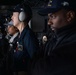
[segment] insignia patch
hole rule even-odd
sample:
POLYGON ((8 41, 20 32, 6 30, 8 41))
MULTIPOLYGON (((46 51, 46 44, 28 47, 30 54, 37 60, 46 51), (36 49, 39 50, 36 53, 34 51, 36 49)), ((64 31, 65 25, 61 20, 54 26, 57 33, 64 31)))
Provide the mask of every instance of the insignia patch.
POLYGON ((23 51, 23 46, 19 44, 18 47, 18 49, 19 51, 23 51))
POLYGON ((17 50, 22 51, 23 51, 23 45, 19 44, 19 42, 17 42, 17 50))
POLYGON ((67 2, 63 2, 62 5, 65 6, 69 6, 69 3, 67 2))
POLYGON ((52 2, 52 0, 50 0, 48 4, 48 6, 51 6, 52 2))

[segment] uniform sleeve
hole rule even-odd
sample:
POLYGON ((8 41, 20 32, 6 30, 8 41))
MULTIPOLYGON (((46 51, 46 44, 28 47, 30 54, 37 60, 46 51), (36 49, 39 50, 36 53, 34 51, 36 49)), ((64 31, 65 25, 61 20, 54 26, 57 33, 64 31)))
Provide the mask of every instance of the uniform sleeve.
POLYGON ((30 57, 32 58, 32 57, 37 50, 38 52, 39 47, 37 38, 36 37, 33 33, 28 31, 28 32, 25 37, 24 42, 24 49, 26 49, 30 57))

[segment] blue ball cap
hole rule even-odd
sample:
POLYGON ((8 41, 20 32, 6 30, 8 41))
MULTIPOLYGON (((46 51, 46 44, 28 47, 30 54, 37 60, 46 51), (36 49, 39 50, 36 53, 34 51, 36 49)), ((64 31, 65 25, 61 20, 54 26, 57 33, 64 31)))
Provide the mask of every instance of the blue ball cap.
POLYGON ((76 10, 75 6, 76 8, 76 5, 75 0, 51 0, 47 3, 49 4, 45 7, 40 9, 38 12, 40 15, 47 15, 48 13, 52 13, 56 12, 61 9, 63 8, 67 8, 76 10))
POLYGON ((26 3, 24 3, 16 5, 12 10, 12 8, 8 10, 11 12, 20 12, 18 13, 22 12, 25 12, 26 15, 28 15, 28 18, 32 18, 32 10, 30 6, 26 3))
POLYGON ((12 10, 12 12, 19 12, 24 11, 24 7, 20 5, 15 6, 12 10))
POLYGON ((13 9, 10 10, 13 12, 22 12, 20 11, 28 12, 29 11, 30 13, 31 9, 30 6, 26 4, 20 4, 16 5, 13 9))

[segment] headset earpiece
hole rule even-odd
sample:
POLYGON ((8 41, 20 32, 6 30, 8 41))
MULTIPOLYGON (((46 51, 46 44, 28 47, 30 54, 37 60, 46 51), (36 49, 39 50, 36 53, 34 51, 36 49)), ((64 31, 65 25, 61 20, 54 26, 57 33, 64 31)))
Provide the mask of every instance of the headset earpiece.
POLYGON ((24 21, 26 19, 26 15, 25 12, 21 11, 23 12, 20 12, 19 16, 19 20, 22 21, 24 21))

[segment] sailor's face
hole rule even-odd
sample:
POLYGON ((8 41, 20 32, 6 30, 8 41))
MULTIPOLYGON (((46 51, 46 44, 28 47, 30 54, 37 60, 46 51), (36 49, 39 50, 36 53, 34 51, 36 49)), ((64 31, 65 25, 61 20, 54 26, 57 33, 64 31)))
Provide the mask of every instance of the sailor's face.
POLYGON ((48 21, 48 25, 50 25, 51 29, 54 30, 62 27, 66 25, 67 23, 67 18, 66 13, 62 10, 59 11, 55 13, 48 14, 48 19, 49 17, 48 21))
POLYGON ((20 24, 19 17, 19 12, 13 12, 13 14, 11 18, 13 22, 13 25, 17 27, 18 27, 19 22, 20 24))

